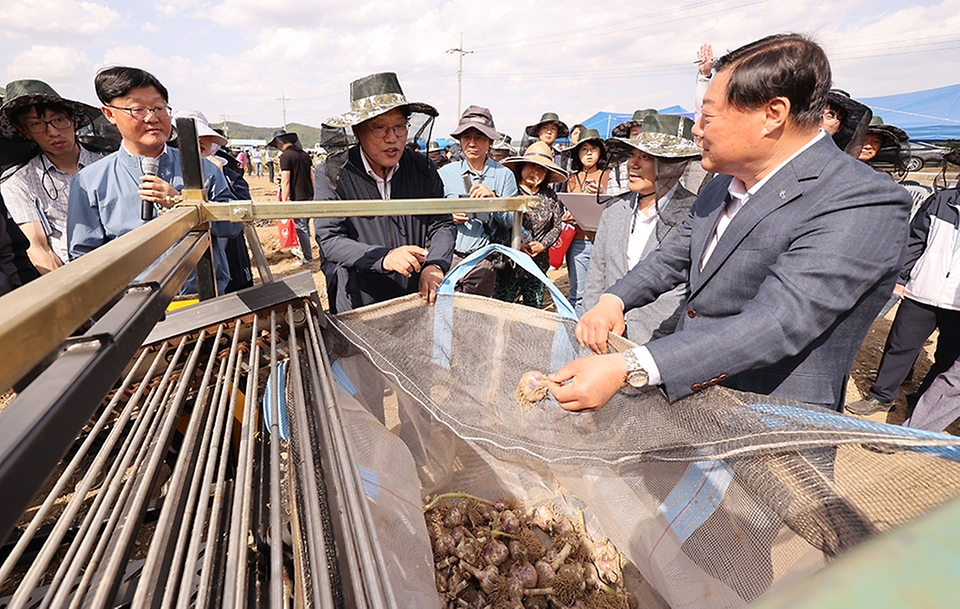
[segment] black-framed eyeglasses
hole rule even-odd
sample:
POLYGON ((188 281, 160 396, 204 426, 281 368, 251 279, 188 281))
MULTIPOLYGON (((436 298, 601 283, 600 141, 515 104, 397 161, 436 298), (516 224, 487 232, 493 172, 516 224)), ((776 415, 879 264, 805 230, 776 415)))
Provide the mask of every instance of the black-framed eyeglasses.
POLYGON ((21 126, 30 133, 37 134, 45 132, 50 125, 59 130, 65 130, 73 127, 73 121, 68 117, 61 116, 50 120, 33 120, 26 123, 21 123, 21 126))
POLYGON ((374 125, 368 126, 375 138, 381 139, 385 138, 389 130, 392 130, 393 134, 398 137, 405 137, 409 128, 409 123, 404 123, 404 124, 391 127, 386 125, 374 125))
POLYGON ((154 108, 138 107, 126 108, 106 105, 106 107, 127 112, 132 117, 138 120, 142 121, 146 120, 151 113, 159 119, 169 118, 174 110, 169 106, 163 106, 154 108))

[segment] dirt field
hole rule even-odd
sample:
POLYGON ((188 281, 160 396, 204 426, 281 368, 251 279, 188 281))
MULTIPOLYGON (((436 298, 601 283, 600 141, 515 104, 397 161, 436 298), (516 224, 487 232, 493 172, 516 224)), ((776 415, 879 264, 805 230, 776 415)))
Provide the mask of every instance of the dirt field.
MULTIPOLYGON (((896 311, 896 306, 885 317, 876 319, 856 358, 851 371, 851 381, 847 386, 847 403, 859 400, 869 389, 875 377, 885 341, 891 322, 896 311)), ((314 261, 310 266, 299 266, 297 259, 289 249, 280 249, 278 233, 274 222, 268 226, 258 227, 258 232, 274 277, 281 277, 305 270, 311 270, 322 300, 326 301, 323 276, 319 268, 317 247, 313 241, 314 261)), ((931 366, 935 342, 929 341, 918 359, 912 378, 903 384, 895 409, 888 413, 879 413, 866 418, 874 421, 900 424, 906 419, 906 404, 904 396, 916 389, 931 366)), ((267 179, 247 176, 254 200, 275 200, 275 190, 267 179)), ((563 291, 567 291, 567 276, 565 268, 548 274, 563 291)), ((931 184, 936 172, 930 170, 911 175, 924 184, 931 184)), ((956 435, 960 432, 960 424, 955 423, 948 431, 956 435)))

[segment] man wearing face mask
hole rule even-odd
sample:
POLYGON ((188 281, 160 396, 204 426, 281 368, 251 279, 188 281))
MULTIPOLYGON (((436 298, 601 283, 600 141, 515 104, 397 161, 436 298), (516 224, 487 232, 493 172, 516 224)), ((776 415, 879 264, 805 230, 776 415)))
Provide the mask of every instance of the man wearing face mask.
MULTIPOLYGON (((692 133, 693 121, 684 117, 654 113, 646 114, 632 139, 611 138, 605 142, 616 158, 626 157, 626 171, 629 178, 629 191, 608 201, 600 219, 586 280, 583 301, 584 311, 593 308, 606 291, 664 241, 685 217, 696 199, 696 195, 681 186, 678 181, 688 162, 700 156, 700 149, 696 146, 692 133)), ((684 283, 659 297, 648 306, 628 311, 625 316, 627 338, 639 344, 672 333, 675 328, 688 292, 688 285, 684 283)))

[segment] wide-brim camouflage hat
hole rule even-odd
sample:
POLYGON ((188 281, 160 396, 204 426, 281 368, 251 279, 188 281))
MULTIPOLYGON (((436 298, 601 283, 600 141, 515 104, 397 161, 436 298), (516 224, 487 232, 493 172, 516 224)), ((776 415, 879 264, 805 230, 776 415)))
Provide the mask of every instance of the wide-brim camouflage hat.
POLYGON ((696 144, 692 133, 693 121, 689 118, 677 115, 667 115, 658 114, 647 116, 644 120, 641 134, 635 139, 612 138, 607 140, 607 147, 612 152, 629 155, 631 149, 637 149, 659 158, 676 159, 692 159, 701 155, 701 148, 696 144))
POLYGON ((547 170, 547 175, 544 181, 548 183, 565 181, 569 176, 559 165, 554 162, 551 147, 545 143, 540 141, 536 141, 529 146, 522 156, 509 157, 502 160, 501 163, 511 169, 517 176, 519 182, 521 168, 524 163, 532 163, 541 166, 547 170))
POLYGON ((567 125, 559 119, 558 113, 548 112, 543 114, 539 122, 525 127, 525 133, 532 138, 538 138, 540 128, 544 125, 550 123, 557 124, 558 132, 557 138, 564 138, 569 136, 569 129, 567 125))
POLYGON ((80 102, 63 98, 51 87, 46 83, 39 80, 25 79, 11 82, 6 86, 5 91, 4 103, 0 108, 0 138, 15 141, 29 141, 17 128, 12 117, 18 110, 32 105, 44 103, 54 103, 66 107, 70 112, 74 125, 75 130, 88 124, 101 114, 99 108, 80 102))
POLYGON ((636 126, 642 126, 643 120, 646 116, 658 114, 657 109, 647 108, 649 109, 635 110, 631 119, 614 127, 611 132, 613 137, 622 138, 628 138, 630 130, 636 126))
POLYGON ((880 136, 883 140, 882 146, 898 146, 902 143, 908 141, 909 137, 905 131, 900 128, 893 125, 885 124, 883 120, 880 116, 874 115, 871 120, 867 130, 867 134, 875 134, 880 136))
POLYGON ((324 123, 333 127, 351 127, 397 108, 405 107, 410 111, 429 115, 435 117, 440 114, 433 106, 420 102, 410 102, 405 97, 396 74, 391 72, 373 74, 354 81, 350 84, 350 111, 327 119, 324 123))

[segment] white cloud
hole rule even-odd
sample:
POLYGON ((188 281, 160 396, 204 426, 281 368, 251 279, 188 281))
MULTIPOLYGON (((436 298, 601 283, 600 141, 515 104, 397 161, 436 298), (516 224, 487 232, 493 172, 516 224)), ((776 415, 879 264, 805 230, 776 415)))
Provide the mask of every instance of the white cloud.
POLYGON ((65 46, 33 45, 27 49, 17 53, 5 67, 6 83, 20 79, 38 79, 48 83, 60 94, 67 98, 97 104, 92 85, 93 64, 82 50, 65 46))
MULTIPOLYGON (((601 110, 628 112, 641 107, 692 106, 696 51, 701 42, 712 42, 718 55, 767 34, 792 31, 811 33, 822 42, 832 60, 836 84, 861 97, 953 84, 958 66, 955 47, 960 47, 960 0, 811 0, 803 4, 772 0, 681 0, 681 5, 652 0, 609 0, 585 10, 581 0, 514 0, 510 2, 453 0, 395 0, 391 3, 273 0, 159 0, 146 4, 122 4, 117 0, 96 0, 113 28, 75 48, 97 61, 138 65, 153 72, 169 87, 175 108, 191 107, 253 125, 278 126, 282 120, 281 94, 286 97, 287 120, 315 124, 348 108, 349 82, 378 71, 396 71, 409 98, 434 104, 441 113, 436 133, 449 133, 457 119, 457 56, 446 52, 458 45, 461 30, 465 49, 476 51, 464 58, 463 107, 475 103, 490 107, 501 130, 516 136, 545 110, 557 111, 571 125, 601 110), (137 27, 115 27, 122 20, 137 27)), ((40 22, 26 19, 20 3, 14 21, 22 38, 5 37, 0 24, 0 56, 18 57, 33 45, 65 45, 40 22)), ((57 0, 25 3, 67 12, 77 24, 85 17, 69 11, 80 4, 57 0)), ((76 67, 86 83, 92 83, 93 69, 76 67)))
POLYGON ((198 3, 194 0, 159 0, 154 3, 154 8, 159 15, 168 18, 172 18, 191 8, 196 8, 198 3))
POLYGON ((102 65, 106 66, 119 65, 126 65, 139 67, 151 72, 155 72, 158 66, 163 66, 168 65, 168 60, 157 55, 153 50, 142 45, 130 45, 117 47, 110 49, 104 53, 102 65))
POLYGON ((92 66, 85 53, 75 48, 60 46, 34 45, 30 49, 17 54, 6 68, 7 77, 11 80, 25 78, 35 78, 54 81, 72 77, 79 73, 89 71, 92 66))
POLYGON ((71 37, 82 36, 92 36, 116 28, 122 21, 119 12, 104 5, 91 2, 78 2, 71 0, 29 0, 5 3, 0 30, 12 36, 28 36, 38 34, 57 34, 71 37))

